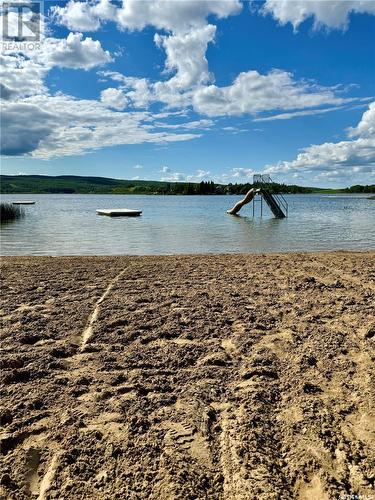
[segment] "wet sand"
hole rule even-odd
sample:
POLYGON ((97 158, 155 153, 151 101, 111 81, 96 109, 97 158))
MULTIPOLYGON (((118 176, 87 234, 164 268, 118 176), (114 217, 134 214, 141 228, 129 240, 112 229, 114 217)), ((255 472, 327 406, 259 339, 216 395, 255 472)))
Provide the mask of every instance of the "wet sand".
POLYGON ((337 252, 313 254, 179 256, 167 257, 11 257, 2 259, 1 449, 0 498, 77 499, 329 499, 352 494, 374 499, 375 475, 375 320, 375 252, 337 252))

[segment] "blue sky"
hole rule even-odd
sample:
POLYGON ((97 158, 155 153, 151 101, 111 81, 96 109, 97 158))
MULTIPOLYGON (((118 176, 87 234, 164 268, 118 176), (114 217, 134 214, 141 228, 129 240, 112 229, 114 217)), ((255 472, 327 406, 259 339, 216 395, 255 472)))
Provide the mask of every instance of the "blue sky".
MULTIPOLYGON (((155 1, 127 0, 115 3, 108 0, 94 0, 90 2, 44 2, 43 33, 39 46, 19 47, 3 46, 2 173, 95 175, 127 179, 135 178, 180 181, 251 182, 253 172, 269 172, 278 181, 304 185, 331 186, 374 183, 375 159, 375 49, 373 38, 375 27, 375 1, 271 0, 249 3, 236 0, 181 0, 155 1)), ((15 12, 3 12, 9 23, 15 22, 15 12)))

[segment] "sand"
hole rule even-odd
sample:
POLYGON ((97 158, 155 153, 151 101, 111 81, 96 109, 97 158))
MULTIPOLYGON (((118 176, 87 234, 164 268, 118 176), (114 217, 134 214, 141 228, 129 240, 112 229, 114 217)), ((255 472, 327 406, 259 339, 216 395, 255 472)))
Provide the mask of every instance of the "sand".
POLYGON ((2 334, 1 443, 0 498, 75 499, 336 499, 357 493, 362 500, 375 498, 375 393, 374 389, 375 331, 374 312, 375 282, 375 252, 311 254, 188 256, 156 257, 11 257, 2 259, 2 334))

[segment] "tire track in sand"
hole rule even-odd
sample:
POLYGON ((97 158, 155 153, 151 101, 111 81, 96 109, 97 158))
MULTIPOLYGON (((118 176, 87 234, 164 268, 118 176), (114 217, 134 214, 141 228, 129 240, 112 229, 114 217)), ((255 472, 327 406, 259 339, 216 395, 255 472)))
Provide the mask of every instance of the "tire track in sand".
POLYGON ((86 326, 82 334, 82 338, 80 346, 80 350, 82 351, 91 337, 93 333, 93 326, 97 320, 101 304, 109 294, 114 286, 125 273, 127 269, 124 269, 113 278, 101 296, 97 301, 91 314, 88 319, 86 326))
MULTIPOLYGON (((101 305, 116 284, 128 269, 124 269, 114 277, 110 282, 101 296, 96 302, 94 308, 87 321, 85 329, 82 333, 79 351, 82 352, 93 334, 94 324, 96 323, 101 305)), ((59 465, 60 459, 64 452, 63 450, 56 450, 52 457, 45 473, 37 486, 37 490, 34 494, 38 494, 37 500, 46 500, 49 490, 50 490, 55 479, 56 473, 59 465)), ((77 352, 76 354, 71 356, 70 359, 74 361, 78 354, 77 352)), ((38 467, 36 465, 35 476, 38 467)), ((73 373, 77 370, 73 369, 73 373)))

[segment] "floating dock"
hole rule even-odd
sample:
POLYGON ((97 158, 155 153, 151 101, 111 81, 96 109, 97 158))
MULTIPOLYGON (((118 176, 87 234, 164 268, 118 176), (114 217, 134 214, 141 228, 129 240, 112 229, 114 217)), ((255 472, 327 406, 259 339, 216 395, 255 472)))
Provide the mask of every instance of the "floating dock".
POLYGON ((139 210, 129 209, 97 209, 96 212, 98 215, 115 216, 140 216, 143 212, 139 210))
POLYGON ((12 202, 12 204, 17 205, 31 205, 35 204, 35 201, 30 201, 24 200, 26 201, 18 200, 20 201, 16 201, 12 202))

